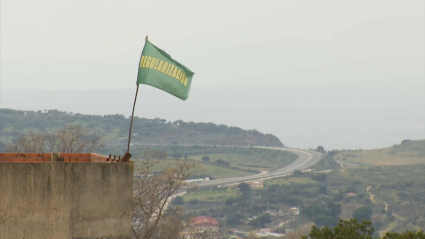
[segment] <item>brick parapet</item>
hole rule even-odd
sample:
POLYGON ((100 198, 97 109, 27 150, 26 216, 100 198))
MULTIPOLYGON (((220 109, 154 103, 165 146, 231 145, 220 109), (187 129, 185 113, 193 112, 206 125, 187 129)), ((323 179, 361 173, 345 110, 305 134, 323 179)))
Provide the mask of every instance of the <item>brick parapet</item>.
MULTIPOLYGON (((101 155, 93 153, 60 153, 58 160, 60 162, 71 163, 99 162, 110 163, 119 162, 121 157, 116 158, 116 156, 112 157, 110 154, 108 157, 101 155)), ((36 163, 51 162, 51 153, 0 153, 0 163, 4 162, 27 163, 36 163)))

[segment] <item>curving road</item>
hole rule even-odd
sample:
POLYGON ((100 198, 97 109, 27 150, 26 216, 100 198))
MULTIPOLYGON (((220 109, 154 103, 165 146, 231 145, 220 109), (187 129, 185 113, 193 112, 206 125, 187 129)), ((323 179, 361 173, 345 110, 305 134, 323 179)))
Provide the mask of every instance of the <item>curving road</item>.
MULTIPOLYGON (((294 149, 285 148, 265 147, 255 147, 258 148, 263 148, 273 150, 277 150, 288 151, 298 155, 298 158, 292 163, 282 168, 266 173, 262 173, 255 175, 241 177, 221 179, 208 181, 196 184, 200 187, 214 186, 234 184, 242 182, 258 180, 262 180, 280 177, 290 174, 294 172, 294 170, 303 170, 317 163, 323 155, 315 151, 294 149)), ((180 189, 182 190, 170 197, 166 204, 165 208, 167 208, 172 199, 178 196, 182 196, 186 193, 186 189, 180 189)))
POLYGON ((323 155, 315 151, 285 148, 263 147, 256 147, 259 148, 263 148, 273 150, 277 150, 288 151, 298 155, 298 158, 291 164, 279 169, 269 172, 265 174, 260 174, 242 177, 230 178, 214 180, 204 182, 199 184, 199 187, 224 185, 238 183, 247 181, 262 180, 280 177, 290 174, 294 172, 294 170, 303 170, 317 163, 323 155))

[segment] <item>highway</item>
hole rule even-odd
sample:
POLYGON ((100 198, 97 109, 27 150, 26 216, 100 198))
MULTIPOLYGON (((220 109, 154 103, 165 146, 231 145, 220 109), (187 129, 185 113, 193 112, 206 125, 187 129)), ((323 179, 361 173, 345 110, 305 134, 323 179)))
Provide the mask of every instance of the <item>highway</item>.
MULTIPOLYGON (((277 150, 288 151, 298 155, 298 158, 292 163, 286 166, 267 173, 260 173, 260 174, 242 177, 228 178, 215 180, 205 181, 201 183, 196 183, 200 187, 215 186, 236 184, 241 182, 270 179, 280 177, 291 174, 296 170, 303 170, 317 163, 322 158, 322 154, 315 151, 295 149, 286 148, 270 147, 253 147, 256 148, 261 148, 273 150, 277 150)), ((184 188, 177 193, 168 199, 165 205, 165 210, 173 198, 184 195, 186 193, 186 189, 184 188)))
POLYGON ((268 147, 256 147, 261 148, 273 150, 278 150, 287 151, 298 155, 298 158, 291 164, 286 166, 267 173, 266 174, 262 173, 255 175, 240 177, 222 179, 207 181, 198 184, 200 187, 213 186, 225 185, 232 184, 249 181, 262 180, 280 177, 291 174, 296 170, 302 170, 306 169, 315 164, 321 159, 322 156, 323 155, 315 151, 295 149, 286 148, 268 147))
MULTIPOLYGON (((232 184, 249 181, 263 180, 280 177, 291 174, 296 170, 302 170, 306 169, 320 161, 323 155, 319 152, 308 150, 295 149, 278 147, 271 147, 253 146, 253 148, 259 148, 272 150, 276 150, 287 151, 298 155, 298 158, 292 163, 286 166, 267 173, 262 173, 254 175, 241 177, 229 178, 206 181, 200 183, 196 184, 201 187, 225 185, 232 184)), ((250 148, 250 146, 219 145, 215 147, 231 147, 250 148)), ((158 144, 139 144, 135 143, 130 145, 139 145, 160 146, 164 145, 158 144)), ((213 147, 216 145, 200 145, 206 147, 213 147)), ((198 146, 196 145, 178 145, 181 146, 198 146)))

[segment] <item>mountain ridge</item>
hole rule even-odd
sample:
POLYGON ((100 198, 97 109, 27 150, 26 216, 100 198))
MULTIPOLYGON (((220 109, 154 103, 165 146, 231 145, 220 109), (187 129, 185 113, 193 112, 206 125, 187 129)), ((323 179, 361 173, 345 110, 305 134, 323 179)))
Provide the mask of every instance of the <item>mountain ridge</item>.
MULTIPOLYGON (((265 134, 255 130, 247 130, 222 124, 218 125, 210 122, 206 123, 201 122, 197 123, 178 120, 173 122, 158 118, 152 119, 142 118, 135 116, 133 121, 132 138, 132 143, 168 144, 223 145, 258 146, 283 147, 282 142, 275 136, 271 134, 265 134)), ((21 134, 31 131, 49 132, 69 124, 78 124, 83 125, 89 129, 101 133, 104 137, 107 144, 123 143, 127 140, 117 140, 120 138, 128 137, 128 131, 130 124, 130 117, 127 118, 123 115, 88 115, 56 110, 23 111, 3 108, 0 113, 0 151, 6 144, 10 143, 21 134)))

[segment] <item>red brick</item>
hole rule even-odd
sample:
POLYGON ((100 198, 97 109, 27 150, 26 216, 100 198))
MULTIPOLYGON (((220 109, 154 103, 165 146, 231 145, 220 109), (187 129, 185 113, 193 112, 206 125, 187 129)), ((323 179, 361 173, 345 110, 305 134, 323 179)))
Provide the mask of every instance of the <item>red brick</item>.
POLYGON ((11 162, 24 162, 24 158, 11 158, 11 162))
POLYGON ((37 158, 24 158, 24 161, 27 162, 37 162, 37 158))
POLYGON ((90 158, 92 154, 88 153, 84 153, 80 155, 82 156, 80 157, 85 158, 90 158))
POLYGON ((6 157, 15 157, 18 155, 15 153, 4 153, 3 156, 6 157))
POLYGON ((51 159, 51 155, 49 154, 47 155, 43 155, 42 158, 46 158, 51 159))
POLYGON ((77 158, 81 158, 81 153, 70 153, 69 156, 72 157, 77 158))
POLYGON ((0 157, 0 162, 11 162, 11 158, 7 157, 0 157))
POLYGON ((84 159, 80 158, 80 160, 79 158, 77 162, 90 162, 90 159, 84 159))

